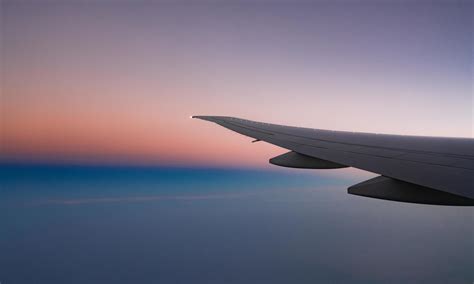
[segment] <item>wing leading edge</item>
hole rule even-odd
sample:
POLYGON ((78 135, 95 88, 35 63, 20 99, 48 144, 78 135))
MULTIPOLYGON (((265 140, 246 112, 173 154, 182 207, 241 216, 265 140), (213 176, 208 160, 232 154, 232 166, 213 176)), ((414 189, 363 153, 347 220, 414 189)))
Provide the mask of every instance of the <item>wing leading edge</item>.
POLYGON ((474 139, 464 138, 449 138, 376 134, 313 129, 279 125, 259 122, 237 118, 220 116, 192 116, 195 118, 210 121, 241 134, 290 150, 290 152, 274 158, 269 161, 273 164, 287 167, 324 169, 347 167, 353 167, 380 174, 376 181, 371 180, 349 187, 349 193, 364 196, 399 201, 430 204, 457 205, 474 205, 474 139))

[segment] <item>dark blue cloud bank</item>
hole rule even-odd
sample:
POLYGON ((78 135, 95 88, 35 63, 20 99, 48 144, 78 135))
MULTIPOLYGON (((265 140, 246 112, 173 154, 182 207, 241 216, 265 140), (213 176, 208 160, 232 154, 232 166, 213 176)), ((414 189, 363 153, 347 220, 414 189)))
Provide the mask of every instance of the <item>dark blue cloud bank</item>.
POLYGON ((0 216, 0 282, 5 283, 473 283, 473 211, 469 208, 417 205, 375 200, 348 195, 345 188, 356 181, 324 176, 307 172, 294 172, 209 169, 71 167, 44 166, 6 166, 1 167, 0 216))

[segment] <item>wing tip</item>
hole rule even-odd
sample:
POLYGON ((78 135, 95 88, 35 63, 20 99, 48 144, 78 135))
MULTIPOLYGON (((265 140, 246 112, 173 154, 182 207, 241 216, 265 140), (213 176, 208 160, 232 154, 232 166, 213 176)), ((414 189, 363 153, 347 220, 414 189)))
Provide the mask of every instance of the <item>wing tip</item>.
POLYGON ((189 117, 193 119, 200 119, 202 120, 214 122, 227 120, 232 119, 236 119, 236 118, 224 116, 216 116, 198 115, 193 115, 189 117))
POLYGON ((213 116, 209 116, 197 115, 191 115, 190 118, 193 119, 209 120, 213 118, 213 116))

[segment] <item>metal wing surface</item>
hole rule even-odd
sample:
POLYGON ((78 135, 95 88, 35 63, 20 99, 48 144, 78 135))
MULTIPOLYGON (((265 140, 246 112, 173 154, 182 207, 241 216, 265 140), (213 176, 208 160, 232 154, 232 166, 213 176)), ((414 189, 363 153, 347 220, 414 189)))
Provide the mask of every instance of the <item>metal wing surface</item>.
POLYGON ((279 125, 259 122, 232 117, 216 116, 192 116, 195 118, 210 121, 241 134, 290 150, 289 153, 274 158, 269 161, 276 165, 299 168, 326 168, 353 167, 382 175, 349 188, 349 193, 371 197, 408 202, 451 205, 474 205, 474 139, 462 138, 429 137, 362 133, 313 129, 279 125))

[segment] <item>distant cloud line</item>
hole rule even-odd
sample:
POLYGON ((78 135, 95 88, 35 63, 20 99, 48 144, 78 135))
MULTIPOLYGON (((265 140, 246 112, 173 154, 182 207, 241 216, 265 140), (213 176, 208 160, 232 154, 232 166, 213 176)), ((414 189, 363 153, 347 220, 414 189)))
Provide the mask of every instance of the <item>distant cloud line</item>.
POLYGON ((71 199, 51 199, 46 201, 45 203, 50 204, 75 205, 87 204, 100 203, 111 203, 134 202, 147 202, 156 201, 175 200, 179 201, 188 200, 200 200, 223 199, 231 199, 244 197, 256 195, 258 193, 240 193, 236 194, 218 194, 196 195, 183 195, 161 196, 145 196, 123 197, 117 197, 95 198, 71 199))

